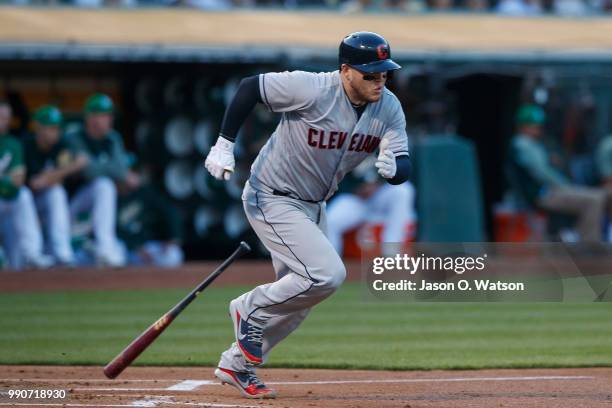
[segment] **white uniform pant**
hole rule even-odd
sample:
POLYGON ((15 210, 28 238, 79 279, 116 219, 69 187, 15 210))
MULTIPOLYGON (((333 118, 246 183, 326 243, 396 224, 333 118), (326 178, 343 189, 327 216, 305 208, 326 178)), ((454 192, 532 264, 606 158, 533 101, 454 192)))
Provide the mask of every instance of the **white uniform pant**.
POLYGON ((91 213, 95 243, 95 256, 110 261, 114 264, 121 264, 125 261, 116 236, 116 218, 117 192, 115 184, 110 178, 100 176, 78 190, 70 203, 70 212, 74 219, 79 213, 90 211, 91 213))
POLYGON ((12 200, 8 200, 0 199, 0 219, 2 235, 2 241, 8 260, 9 266, 13 269, 19 269, 23 267, 24 259, 34 259, 42 255, 43 249, 43 239, 33 197, 31 191, 26 187, 21 187, 16 198, 12 200))
MULTIPOLYGON (((248 220, 259 238, 270 252, 276 276, 276 282, 261 285, 238 297, 238 308, 242 317, 252 317, 266 322, 264 332, 262 349, 264 362, 267 361, 270 352, 273 347, 297 328, 306 317, 312 307, 332 294, 345 279, 346 271, 342 261, 325 235, 326 224, 325 203, 311 203, 287 197, 278 196, 255 190, 247 183, 243 195, 243 204, 248 220)), ((222 355, 218 366, 236 371, 246 371, 250 369, 237 346, 234 342, 222 355)))
POLYGON ((184 253, 181 247, 175 243, 170 244, 160 241, 147 241, 137 250, 133 251, 129 251, 126 244, 119 240, 122 251, 129 265, 150 265, 167 268, 173 268, 180 267, 184 261, 184 253), (144 259, 141 252, 145 254, 148 259, 144 259))
POLYGON ((379 222, 383 224, 383 243, 404 243, 407 237, 406 225, 415 220, 414 204, 415 192, 413 185, 409 182, 398 185, 392 185, 385 183, 379 187, 377 191, 367 199, 363 199, 353 194, 344 193, 339 195, 330 202, 328 210, 328 238, 340 255, 343 250, 343 234, 366 222, 379 222))
POLYGON ((50 251, 58 261, 65 262, 71 262, 75 259, 71 244, 70 215, 67 194, 63 186, 58 184, 36 193, 34 195, 37 210, 45 224, 50 251))

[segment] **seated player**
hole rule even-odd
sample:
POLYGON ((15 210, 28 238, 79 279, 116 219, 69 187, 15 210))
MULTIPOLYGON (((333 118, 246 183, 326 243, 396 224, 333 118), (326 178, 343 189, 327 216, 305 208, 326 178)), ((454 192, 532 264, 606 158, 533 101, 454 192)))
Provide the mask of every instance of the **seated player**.
POLYGON ((581 186, 574 183, 551 163, 549 153, 542 141, 543 133, 543 127, 546 117, 544 111, 537 105, 524 105, 519 110, 517 116, 517 132, 511 141, 511 147, 510 156, 515 176, 521 182, 522 194, 530 204, 541 209, 577 216, 577 222, 576 227, 582 242, 600 242, 602 238, 603 223, 607 212, 607 204, 612 196, 612 189, 581 186))
POLYGON ((128 167, 125 161, 126 153, 124 149, 121 135, 112 128, 114 107, 113 103, 109 96, 102 94, 94 94, 87 99, 84 109, 85 116, 84 127, 75 133, 68 135, 68 141, 73 151, 84 153, 87 158, 87 165, 79 172, 76 191, 70 202, 71 215, 74 219, 82 212, 91 212, 95 245, 94 253, 97 265, 116 267, 124 265, 125 260, 116 236, 116 217, 117 195, 116 183, 123 182, 131 186, 135 181, 128 175, 128 167))
POLYGON ((38 211, 45 223, 50 250, 59 265, 74 265, 74 255, 71 245, 70 215, 67 194, 63 184, 66 178, 80 171, 87 163, 86 157, 82 154, 74 155, 70 150, 66 141, 61 134, 62 114, 57 107, 49 105, 39 108, 34 115, 34 135, 25 139, 24 143, 27 172, 27 181, 29 186, 34 193, 35 203, 38 211))
POLYGON ((42 236, 31 192, 24 186, 26 171, 23 159, 23 149, 19 141, 9 134, 9 128, 12 112, 10 105, 6 102, 0 100, 0 232, 3 239, 3 246, 6 252, 9 264, 12 269, 20 269, 21 267, 46 268, 53 265, 53 260, 42 253, 42 236))

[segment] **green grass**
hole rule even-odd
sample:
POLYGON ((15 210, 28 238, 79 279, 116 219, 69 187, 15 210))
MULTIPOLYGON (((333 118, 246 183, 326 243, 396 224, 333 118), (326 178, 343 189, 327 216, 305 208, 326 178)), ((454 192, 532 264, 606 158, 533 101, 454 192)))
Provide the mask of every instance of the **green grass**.
MULTIPOLYGON (((612 366, 612 303, 565 304, 561 303, 517 304, 453 303, 391 303, 367 300, 358 284, 344 284, 338 293, 315 308, 305 323, 291 336, 274 350, 269 366, 386 369, 446 369, 500 367, 612 366)), ((185 295, 187 290, 173 290, 0 294, 0 364, 105 364, 150 324, 185 295)), ((136 362, 143 365, 214 365, 233 337, 226 307, 228 301, 246 288, 208 288, 136 362)))

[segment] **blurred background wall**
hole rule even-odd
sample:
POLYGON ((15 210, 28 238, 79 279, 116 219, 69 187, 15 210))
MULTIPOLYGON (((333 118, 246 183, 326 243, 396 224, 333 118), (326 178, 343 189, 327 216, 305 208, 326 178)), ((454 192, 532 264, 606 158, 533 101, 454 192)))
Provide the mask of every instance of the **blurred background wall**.
POLYGON ((337 69, 337 46, 344 35, 357 30, 377 31, 390 41, 394 59, 404 66, 387 85, 402 101, 416 164, 417 209, 421 240, 445 240, 445 227, 432 225, 441 215, 471 227, 449 236, 451 240, 520 240, 510 228, 507 214, 512 212, 503 166, 508 143, 515 130, 515 113, 520 104, 531 102, 545 106, 548 116, 545 129, 550 143, 564 159, 568 171, 580 184, 594 183, 592 152, 600 139, 612 130, 610 115, 612 108, 612 21, 605 17, 609 5, 604 1, 579 1, 455 2, 436 1, 421 3, 413 0, 378 3, 369 1, 316 3, 298 1, 253 3, 177 1, 41 2, 20 1, 0 7, 0 95, 5 95, 14 109, 13 129, 18 133, 31 128, 30 111, 46 103, 57 104, 67 117, 66 129, 80 124, 84 99, 93 92, 107 92, 117 104, 116 128, 123 136, 126 146, 137 155, 139 167, 178 205, 185 228, 184 247, 188 258, 209 258, 233 246, 240 239, 252 237, 240 203, 240 193, 252 161, 279 119, 259 105, 243 128, 238 141, 236 177, 224 185, 210 178, 201 163, 216 136, 226 104, 242 77, 264 72, 298 69, 316 71, 337 69), (439 159, 428 159, 430 141, 440 137, 453 138, 466 145, 447 169, 473 167, 458 183, 427 171, 439 165, 439 159), (428 190, 419 189, 419 183, 431 186, 428 190))

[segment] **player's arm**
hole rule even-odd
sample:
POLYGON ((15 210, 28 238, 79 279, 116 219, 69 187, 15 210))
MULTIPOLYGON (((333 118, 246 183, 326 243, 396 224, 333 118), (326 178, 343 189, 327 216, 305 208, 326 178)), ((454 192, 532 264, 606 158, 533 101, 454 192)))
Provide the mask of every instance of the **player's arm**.
MULTIPOLYGON (((126 160, 127 154, 125 150, 121 136, 114 132, 108 136, 111 142, 108 154, 107 159, 103 161, 87 154, 87 164, 83 170, 83 176, 88 180, 92 180, 98 177, 109 177, 116 181, 124 181, 128 172, 128 168, 126 160)), ((83 149, 74 149, 79 150, 83 151, 83 149)))
POLYGON ((15 188, 19 187, 24 184, 25 178, 25 167, 21 166, 16 168, 12 170, 6 175, 1 177, 0 181, 7 186, 13 187, 15 188))
POLYGON ((389 148, 387 139, 383 139, 380 146, 380 152, 375 165, 377 168, 379 173, 389 184, 396 185, 401 184, 408 180, 411 174, 411 163, 408 154, 396 155, 391 148, 389 148))
POLYGON ((5 174, 0 174, 0 192, 7 194, 11 194, 16 195, 19 189, 23 183, 25 179, 25 170, 22 166, 21 169, 15 169, 5 174))
POLYGON ((0 184, 3 189, 13 189, 21 187, 25 183, 26 172, 22 145, 16 141, 11 143, 9 149, 12 156, 10 163, 7 169, 6 168, 3 175, 1 170, 0 172, 0 184))
POLYGON ((404 156, 395 157, 396 172, 395 175, 389 178, 386 178, 386 181, 390 184, 394 185, 398 185, 403 183, 407 181, 410 177, 412 168, 410 160, 408 155, 402 155, 404 156))
POLYGON ((516 161, 521 166, 537 181, 543 185, 556 186, 561 186, 570 184, 570 180, 563 174, 555 168, 549 163, 549 159, 546 152, 543 147, 539 148, 536 144, 523 140, 519 140, 515 146, 516 161))
POLYGON ((29 183, 32 190, 37 191, 45 189, 51 186, 62 182, 65 178, 77 173, 83 169, 87 165, 88 161, 87 156, 79 152, 76 157, 60 167, 45 170, 34 176, 29 183))
POLYGON ((406 126, 405 117, 398 101, 396 105, 396 109, 393 115, 393 120, 390 127, 384 135, 379 146, 379 154, 375 165, 379 173, 389 184, 396 185, 403 183, 408 180, 411 174, 411 165, 408 148, 408 138, 405 130, 406 126))
POLYGON ((259 85, 259 75, 243 78, 239 85, 236 93, 226 110, 224 116, 221 126, 220 133, 216 143, 211 149, 205 161, 205 167, 215 178, 229 180, 232 172, 234 171, 235 163, 233 152, 234 145, 238 131, 258 102, 262 102, 259 85))

